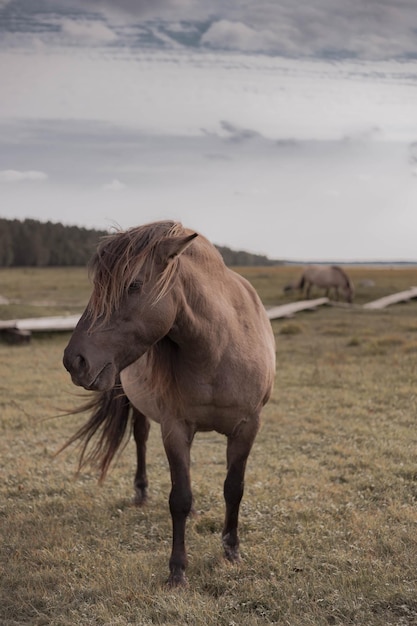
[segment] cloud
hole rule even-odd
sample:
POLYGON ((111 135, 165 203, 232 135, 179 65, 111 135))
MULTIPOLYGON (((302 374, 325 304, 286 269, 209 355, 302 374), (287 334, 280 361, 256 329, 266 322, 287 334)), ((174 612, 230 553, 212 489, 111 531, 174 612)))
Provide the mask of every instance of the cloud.
POLYGON ((259 138, 263 138, 261 134, 257 131, 252 129, 247 128, 243 128, 232 123, 224 120, 219 123, 224 134, 225 133, 228 140, 234 142, 240 142, 254 139, 259 138))
POLYGON ((349 58, 370 59, 417 58, 417 14, 414 0, 311 0, 307 3, 296 3, 292 0, 260 0, 253 2, 238 0, 106 0, 60 0, 59 17, 51 9, 54 3, 49 0, 39 0, 35 3, 25 2, 25 17, 23 21, 18 0, 0 0, 0 8, 6 6, 21 30, 11 34, 19 42, 26 33, 33 37, 34 32, 58 45, 66 42, 58 41, 53 26, 60 20, 65 19, 64 26, 68 34, 81 41, 91 39, 111 44, 117 39, 121 45, 126 45, 126 35, 136 48, 141 46, 160 45, 166 49, 180 41, 191 48, 201 46, 247 52, 256 52, 294 57, 349 58), (196 27, 193 36, 186 36, 178 30, 178 25, 196 27), (81 20, 73 19, 78 14, 81 20))
POLYGON ((0 182, 9 183, 16 183, 24 181, 44 181, 48 178, 47 174, 41 171, 33 170, 24 171, 12 170, 2 170, 0 173, 0 182))
POLYGON ((365 141, 383 140, 383 130, 379 126, 375 125, 371 125, 365 127, 356 129, 355 132, 343 136, 343 140, 349 142, 365 141))
POLYGON ((104 23, 97 21, 78 20, 67 18, 63 18, 60 22, 62 32, 72 38, 85 41, 107 43, 117 40, 117 35, 104 23))
POLYGON ((417 166, 417 141, 410 143, 409 148, 409 162, 417 166))
POLYGON ((126 15, 144 19, 156 17, 169 18, 173 19, 178 16, 178 10, 191 11, 193 14, 200 4, 199 0, 152 0, 152 3, 148 0, 118 0, 115 2, 112 0, 63 0, 62 3, 70 7, 75 7, 81 10, 93 11, 102 14, 108 15, 112 17, 126 15))
POLYGON ((201 43, 210 47, 234 50, 245 50, 250 52, 259 51, 272 51, 277 49, 277 38, 275 34, 268 30, 262 30, 258 31, 241 22, 233 22, 226 20, 221 20, 211 25, 201 38, 201 43))
POLYGON ((128 187, 127 186, 127 185, 117 179, 113 179, 110 183, 105 184, 102 188, 103 190, 107 190, 115 192, 118 192, 128 187))
POLYGON ((393 5, 383 0, 370 0, 365 3, 361 0, 352 0, 343 4, 329 0, 315 0, 309 3, 295 3, 291 0, 261 0, 262 8, 249 4, 244 8, 236 2, 232 2, 218 13, 220 18, 213 22, 202 38, 202 43, 214 48, 232 49, 251 52, 259 51, 294 56, 356 57, 375 59, 391 58, 404 55, 417 55, 417 48, 415 36, 417 25, 415 8, 410 0, 400 0, 393 5))

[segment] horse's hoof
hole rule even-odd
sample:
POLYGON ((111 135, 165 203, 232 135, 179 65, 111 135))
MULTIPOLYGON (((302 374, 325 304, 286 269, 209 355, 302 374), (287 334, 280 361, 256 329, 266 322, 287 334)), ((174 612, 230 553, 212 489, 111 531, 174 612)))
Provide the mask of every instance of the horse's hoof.
POLYGON ((227 536, 223 537, 223 541, 224 555, 227 560, 228 561, 232 563, 239 563, 241 560, 239 548, 239 545, 231 546, 227 543, 227 536))
POLYGON ((171 589, 178 588, 184 588, 188 586, 188 581, 184 573, 184 572, 181 571, 176 573, 171 573, 166 583, 167 587, 171 589))
POLYGON ((237 564, 241 562, 241 558, 240 553, 238 548, 231 548, 229 547, 224 549, 224 555, 227 561, 234 564, 237 564))
POLYGON ((134 496, 133 499, 133 504, 138 507, 140 507, 146 505, 148 499, 147 494, 142 492, 143 491, 136 491, 134 496))

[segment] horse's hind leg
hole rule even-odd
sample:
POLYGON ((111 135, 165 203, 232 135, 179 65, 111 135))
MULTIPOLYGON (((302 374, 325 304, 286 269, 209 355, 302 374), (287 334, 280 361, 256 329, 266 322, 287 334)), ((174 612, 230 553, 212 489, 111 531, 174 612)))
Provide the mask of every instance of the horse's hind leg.
POLYGON ((224 484, 224 495, 226 506, 225 520, 222 535, 222 540, 225 556, 230 562, 238 562, 240 559, 239 547, 238 524, 239 509, 244 490, 244 478, 247 459, 251 449, 257 432, 259 427, 259 422, 257 418, 256 422, 249 423, 249 422, 244 423, 239 432, 239 436, 232 436, 228 437, 227 450, 227 475, 224 484))
POLYGON ((146 468, 146 446, 150 428, 149 420, 141 413, 137 409, 133 408, 133 432, 136 445, 137 461, 137 465, 134 483, 135 494, 134 503, 139 506, 145 503, 147 499, 148 482, 146 468))

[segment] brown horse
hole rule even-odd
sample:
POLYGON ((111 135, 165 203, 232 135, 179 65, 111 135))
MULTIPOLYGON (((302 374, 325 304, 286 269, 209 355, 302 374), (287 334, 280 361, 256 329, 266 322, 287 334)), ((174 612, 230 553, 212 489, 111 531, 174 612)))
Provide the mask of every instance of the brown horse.
POLYGON ((329 296, 331 290, 333 287, 336 299, 339 299, 339 289, 347 302, 351 303, 353 299, 354 289, 353 284, 346 273, 341 267, 334 265, 328 266, 310 265, 305 268, 298 282, 294 285, 289 285, 284 288, 285 291, 290 291, 294 289, 299 289, 301 293, 306 288, 306 297, 310 298, 311 289, 313 285, 325 289, 325 295, 329 296))
POLYGON ((145 501, 147 492, 145 453, 150 419, 159 423, 170 468, 172 485, 169 501, 173 531, 168 583, 173 586, 186 583, 185 525, 192 506, 190 479, 190 448, 195 432, 214 430, 227 436, 227 473, 224 485, 226 509, 222 537, 225 557, 232 562, 239 561, 238 514, 243 491, 246 462, 259 427, 261 410, 271 393, 275 372, 275 350, 273 333, 263 305, 254 289, 246 280, 226 267, 216 248, 205 238, 175 222, 168 221, 149 224, 105 237, 92 260, 93 291, 89 302, 65 350, 64 363, 74 383, 96 392, 97 396, 88 407, 94 411, 89 421, 66 443, 83 440, 80 468, 88 461, 98 464, 103 479, 116 451, 125 438, 128 425, 132 423, 138 451, 138 468, 135 480, 137 501, 145 501), (99 437, 92 449, 87 452, 88 443, 96 433, 99 437))

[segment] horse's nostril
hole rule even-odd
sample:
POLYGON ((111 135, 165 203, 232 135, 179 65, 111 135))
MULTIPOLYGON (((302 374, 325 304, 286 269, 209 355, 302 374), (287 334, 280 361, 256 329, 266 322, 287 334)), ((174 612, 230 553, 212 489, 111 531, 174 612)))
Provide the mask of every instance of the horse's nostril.
POLYGON ((74 357, 70 354, 64 353, 63 363, 66 369, 71 373, 80 372, 86 369, 87 363, 84 357, 80 353, 74 357))
POLYGON ((77 355, 74 360, 74 364, 73 367, 75 371, 80 373, 84 371, 85 370, 87 366, 87 362, 85 359, 82 355, 83 354, 77 354, 77 355))
POLYGON ((86 361, 84 357, 81 355, 77 355, 77 356, 74 362, 74 367, 75 365, 76 369, 81 370, 85 369, 86 365, 86 361))

